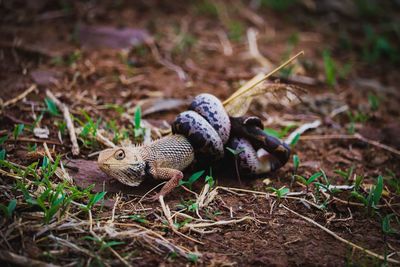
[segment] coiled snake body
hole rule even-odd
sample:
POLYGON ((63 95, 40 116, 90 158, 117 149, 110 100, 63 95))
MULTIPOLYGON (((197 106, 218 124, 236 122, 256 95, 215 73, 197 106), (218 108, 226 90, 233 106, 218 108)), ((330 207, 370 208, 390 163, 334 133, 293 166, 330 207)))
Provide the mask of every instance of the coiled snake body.
POLYGON ((183 112, 178 115, 172 125, 173 134, 155 141, 148 145, 122 147, 107 149, 101 152, 98 159, 99 167, 107 174, 125 184, 132 186, 138 186, 146 176, 151 176, 157 179, 168 180, 155 199, 160 195, 166 195, 179 184, 179 180, 183 178, 182 170, 191 164, 194 159, 214 161, 224 158, 226 146, 238 151, 238 164, 239 170, 242 174, 253 175, 261 174, 278 169, 286 163, 290 154, 290 150, 287 145, 276 138, 267 135, 262 129, 262 122, 256 117, 229 117, 219 99, 210 94, 202 94, 195 97, 190 106, 188 111, 183 112))

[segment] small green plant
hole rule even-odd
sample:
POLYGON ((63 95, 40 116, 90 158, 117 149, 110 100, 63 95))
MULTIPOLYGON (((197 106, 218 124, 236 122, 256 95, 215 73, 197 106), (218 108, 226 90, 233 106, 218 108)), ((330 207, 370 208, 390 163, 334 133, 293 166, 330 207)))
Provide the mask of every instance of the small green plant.
POLYGON ((124 107, 123 106, 111 103, 109 103, 104 106, 108 109, 110 109, 115 111, 120 115, 121 115, 126 112, 124 107))
POLYGON ((86 206, 82 206, 82 208, 86 211, 88 211, 92 209, 95 204, 99 202, 99 201, 103 199, 107 192, 99 192, 97 193, 89 196, 89 200, 86 206))
POLYGON ((323 52, 323 59, 325 75, 326 82, 329 86, 333 87, 337 85, 337 78, 345 79, 348 75, 352 69, 352 65, 351 63, 347 63, 342 65, 338 65, 333 59, 329 50, 325 49, 323 52))
POLYGON ((8 136, 9 135, 5 135, 5 136, 0 137, 0 145, 3 145, 5 142, 6 140, 7 142, 8 136))
POLYGON ((292 148, 295 147, 300 139, 301 134, 299 133, 298 132, 290 143, 290 145, 292 148))
POLYGON ((238 162, 237 158, 240 153, 241 153, 245 150, 244 148, 235 150, 231 148, 227 147, 226 148, 234 157, 235 165, 235 169, 237 177, 237 180, 238 178, 240 185, 241 183, 240 174, 239 169, 238 162))
POLYGON ((5 149, 0 149, 0 160, 5 160, 6 156, 6 152, 5 149))
POLYGON ((339 170, 334 170, 334 173, 338 174, 340 176, 344 179, 346 184, 348 184, 349 181, 353 175, 354 171, 354 165, 352 166, 345 171, 339 170))
POLYGON ((212 171, 210 167, 210 174, 205 177, 205 182, 208 183, 209 187, 211 188, 215 185, 215 181, 212 175, 212 171))
POLYGON ((187 186, 191 191, 193 183, 197 181, 204 173, 205 171, 203 170, 198 172, 197 172, 191 175, 187 181, 181 180, 180 179, 179 185, 187 186))
POLYGON ((369 117, 368 115, 363 113, 359 111, 354 112, 348 111, 347 113, 350 123, 348 127, 348 133, 350 134, 354 134, 355 132, 355 124, 358 123, 366 123, 364 122, 368 121, 369 117))
POLYGON ((305 185, 306 185, 306 189, 308 193, 309 190, 309 186, 313 183, 314 183, 316 179, 317 179, 323 175, 322 172, 316 172, 307 179, 305 177, 298 175, 295 176, 299 181, 305 185))
POLYGON ((149 224, 149 221, 145 219, 142 215, 138 214, 133 214, 135 215, 131 215, 128 217, 136 222, 144 224, 149 224))
POLYGON ((135 111, 134 120, 134 137, 136 138, 143 137, 145 133, 145 129, 142 127, 141 126, 141 120, 142 114, 140 105, 139 107, 138 105, 135 111))
POLYGON ((189 261, 193 263, 196 263, 198 261, 199 257, 197 254, 189 253, 187 255, 188 262, 189 261))
POLYGON ((397 231, 391 227, 391 222, 393 218, 398 222, 396 223, 400 225, 400 223, 399 218, 394 214, 387 214, 382 220, 381 227, 384 239, 385 246, 384 257, 384 266, 388 266, 387 263, 388 250, 387 237, 390 235, 394 234, 398 234, 398 231, 397 231))
POLYGON ((82 130, 79 135, 81 138, 85 147, 91 147, 96 144, 96 140, 95 137, 97 133, 101 121, 100 117, 95 123, 94 121, 88 114, 87 112, 83 111, 82 112, 82 113, 85 118, 85 122, 82 121, 77 118, 73 118, 82 126, 82 130))
POLYGON ((382 220, 381 228, 383 233, 386 235, 394 234, 398 233, 396 230, 391 227, 391 223, 392 219, 395 219, 399 225, 400 223, 399 218, 394 214, 387 214, 382 220))
POLYGON ((242 37, 244 34, 244 27, 241 21, 230 21, 228 25, 228 37, 233 41, 237 42, 241 41, 242 37))
POLYGON ((276 195, 278 200, 280 200, 290 192, 289 188, 287 188, 284 186, 282 187, 278 189, 277 189, 273 187, 268 187, 267 190, 274 192, 276 195))
POLYGON ((18 200, 14 199, 10 201, 7 206, 0 204, 0 209, 4 215, 6 217, 10 219, 12 216, 16 207, 17 201, 18 200))
POLYGON ((176 207, 180 209, 185 209, 190 212, 194 212, 198 209, 198 205, 195 200, 191 199, 187 200, 183 200, 183 198, 181 201, 176 207))
POLYGON ((383 178, 380 174, 377 179, 377 181, 376 185, 371 188, 369 192, 367 197, 355 190, 352 191, 350 196, 362 202, 366 208, 369 214, 374 210, 378 209, 378 205, 382 196, 383 188, 383 178))
POLYGON ((371 111, 377 111, 380 105, 380 101, 377 95, 373 94, 374 93, 369 93, 368 96, 368 100, 371 111))
POLYGON ((332 58, 330 53, 329 50, 324 50, 323 53, 323 59, 325 74, 326 81, 328 85, 332 87, 336 85, 337 84, 336 75, 336 69, 334 61, 332 58))
POLYGON ((27 148, 29 152, 35 152, 37 149, 37 143, 32 144, 34 145, 28 144, 28 147, 27 148))
POLYGON ((377 33, 369 24, 364 29, 364 34, 365 38, 363 47, 362 52, 363 58, 366 62, 370 63, 374 63, 381 60, 388 59, 390 63, 395 63, 400 60, 399 51, 398 47, 392 44, 389 38, 384 34, 377 33))
POLYGON ((23 124, 18 124, 14 126, 13 134, 14 140, 18 140, 16 139, 20 136, 24 129, 25 125, 23 124))
POLYGON ((389 169, 386 169, 385 181, 387 181, 387 184, 393 189, 395 194, 400 195, 400 179, 397 178, 395 173, 389 169))
POLYGON ((95 242, 100 246, 99 250, 102 251, 107 248, 108 248, 119 245, 125 244, 125 242, 121 241, 117 241, 113 240, 109 241, 105 241, 104 239, 90 236, 86 236, 82 238, 85 240, 91 240, 95 242))
POLYGON ((300 160, 297 154, 296 154, 294 155, 293 156, 293 166, 294 168, 293 173, 296 174, 300 165, 300 160))
POLYGON ((46 105, 46 112, 47 112, 52 115, 54 116, 58 116, 60 114, 58 110, 56 105, 53 100, 47 97, 44 101, 46 105))

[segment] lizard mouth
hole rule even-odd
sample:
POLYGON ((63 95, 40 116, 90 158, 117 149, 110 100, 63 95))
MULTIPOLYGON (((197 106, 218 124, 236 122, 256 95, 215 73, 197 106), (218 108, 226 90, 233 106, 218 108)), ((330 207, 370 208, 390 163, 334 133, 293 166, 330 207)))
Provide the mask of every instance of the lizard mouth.
POLYGON ((131 166, 128 166, 124 168, 112 168, 112 164, 100 164, 99 167, 102 171, 111 177, 126 185, 134 187, 140 185, 140 184, 144 179, 139 171, 131 166))

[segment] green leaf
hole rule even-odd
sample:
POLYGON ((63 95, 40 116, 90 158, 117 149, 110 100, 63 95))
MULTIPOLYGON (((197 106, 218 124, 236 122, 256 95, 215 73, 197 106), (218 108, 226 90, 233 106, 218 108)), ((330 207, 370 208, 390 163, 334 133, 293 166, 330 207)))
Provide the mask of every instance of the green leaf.
POLYGON ((390 222, 393 216, 394 218, 395 214, 389 214, 384 217, 382 221, 382 231, 386 234, 393 234, 397 232, 391 227, 390 222))
POLYGON ((380 199, 382 195, 383 189, 383 177, 380 175, 379 175, 377 183, 374 189, 373 196, 373 203, 376 207, 379 203, 380 199))
POLYGON ((13 135, 15 141, 22 132, 25 126, 24 124, 19 124, 14 126, 13 135))
POLYGON ((354 189, 357 190, 359 189, 362 182, 364 180, 364 176, 360 175, 359 177, 357 174, 355 181, 355 185, 354 189))
POLYGON ((1 149, 0 152, 0 160, 5 160, 6 154, 6 153, 5 149, 1 149))
POLYGON ((235 150, 231 148, 227 147, 225 148, 235 156, 240 154, 241 153, 245 150, 244 148, 236 150, 235 150))
POLYGON ((135 129, 137 130, 141 128, 141 118, 142 114, 141 110, 141 106, 137 106, 136 110, 135 111, 134 119, 135 125, 135 129))
POLYGON ((297 155, 293 155, 293 163, 295 172, 296 172, 300 164, 300 161, 298 155, 296 154, 297 155))
POLYGON ((208 175, 205 177, 205 182, 207 182, 209 186, 209 187, 213 187, 215 183, 215 182, 212 176, 208 175))
POLYGON ((149 223, 149 221, 145 219, 139 214, 133 214, 135 215, 130 215, 129 218, 134 220, 135 221, 140 223, 147 224, 149 223))
POLYGON ((322 172, 319 172, 315 173, 307 180, 306 185, 310 185, 313 181, 314 183, 314 180, 320 177, 321 175, 322 177, 322 172))
POLYGON ((8 135, 4 135, 6 136, 0 137, 0 145, 3 145, 6 140, 8 139, 8 135))
POLYGON ((360 201, 361 202, 365 205, 367 205, 367 199, 361 194, 355 191, 352 191, 350 194, 350 196, 360 201))
POLYGON ((271 136, 278 138, 280 138, 280 133, 277 131, 271 128, 265 128, 264 131, 265 133, 271 136))
POLYGON ((16 207, 17 201, 18 200, 14 199, 10 201, 7 208, 8 217, 10 218, 12 215, 16 207))
POLYGON ((199 256, 195 254, 191 253, 190 253, 188 254, 187 255, 187 259, 191 262, 196 263, 198 260, 199 256))
POLYGON ((125 244, 125 242, 121 241, 107 241, 109 242, 105 242, 101 245, 100 250, 104 250, 106 248, 114 246, 119 245, 125 244))
POLYGON ((307 179, 306 181, 305 177, 299 175, 295 175, 295 178, 301 182, 302 184, 306 185, 307 183, 307 179))
POLYGON ((44 100, 47 107, 46 111, 48 111, 51 115, 55 116, 59 115, 59 112, 55 103, 54 102, 54 101, 49 98, 45 98, 45 100, 44 100))
POLYGON ((286 195, 290 192, 290 189, 285 187, 281 188, 278 190, 280 198, 281 197, 282 197, 286 195))
POLYGON ((301 135, 300 134, 299 132, 297 135, 296 133, 296 135, 293 139, 290 144, 291 147, 293 147, 297 144, 299 140, 301 135))
POLYGON ((197 172, 191 175, 192 176, 188 179, 189 183, 193 184, 196 181, 203 175, 205 171, 203 170, 198 172, 197 172))
POLYGON ((323 59, 325 74, 326 81, 329 86, 333 86, 336 85, 337 81, 336 80, 336 69, 335 64, 328 50, 324 50, 323 53, 323 59))

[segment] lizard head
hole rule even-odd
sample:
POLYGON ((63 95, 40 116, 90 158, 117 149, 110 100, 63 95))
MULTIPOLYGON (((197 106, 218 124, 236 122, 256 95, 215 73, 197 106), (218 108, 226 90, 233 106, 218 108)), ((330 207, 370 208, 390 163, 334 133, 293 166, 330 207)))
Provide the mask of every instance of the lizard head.
POLYGON ((141 155, 140 151, 138 147, 117 147, 115 148, 107 149, 100 152, 98 159, 98 164, 101 170, 110 176, 116 179, 122 183, 131 186, 138 186, 144 179, 146 172, 146 163, 143 159, 141 155))

